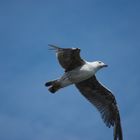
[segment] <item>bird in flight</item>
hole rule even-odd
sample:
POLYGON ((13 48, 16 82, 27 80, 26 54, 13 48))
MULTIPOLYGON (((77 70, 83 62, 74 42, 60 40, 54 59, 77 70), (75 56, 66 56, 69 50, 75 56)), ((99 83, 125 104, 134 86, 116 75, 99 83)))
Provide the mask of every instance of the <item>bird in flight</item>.
POLYGON ((103 120, 107 127, 114 127, 114 140, 123 140, 121 124, 120 116, 116 101, 114 96, 111 91, 104 86, 97 80, 95 75, 97 71, 105 67, 107 67, 107 65, 101 61, 88 62, 84 60, 80 57, 80 51, 82 51, 78 48, 61 48, 57 46, 53 45, 49 45, 51 50, 55 50, 56 54, 57 57, 60 64, 65 70, 65 71, 61 78, 47 82, 45 84, 50 92, 53 93, 57 92, 60 89, 70 85, 75 84, 76 87, 86 99, 94 105, 100 113, 103 120))

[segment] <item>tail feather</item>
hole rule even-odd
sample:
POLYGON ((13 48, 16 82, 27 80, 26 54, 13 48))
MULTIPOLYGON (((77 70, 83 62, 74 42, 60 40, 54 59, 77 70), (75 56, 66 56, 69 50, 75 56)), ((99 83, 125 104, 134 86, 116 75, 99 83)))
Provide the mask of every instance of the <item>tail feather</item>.
POLYGON ((52 85, 52 81, 48 82, 47 83, 46 81, 45 86, 47 86, 47 87, 52 85))
POLYGON ((55 88, 55 86, 50 87, 48 90, 52 93, 54 93, 59 89, 55 88))
POLYGON ((53 80, 53 81, 46 82, 45 85, 46 86, 48 87, 54 84, 57 80, 53 80))
POLYGON ((123 137, 121 125, 120 118, 119 113, 115 123, 114 130, 114 140, 118 140, 116 139, 120 140, 123 140, 123 137))
POLYGON ((61 87, 60 83, 56 80, 52 81, 50 81, 45 83, 45 87, 46 86, 50 88, 48 90, 52 93, 54 93, 61 88, 61 87))

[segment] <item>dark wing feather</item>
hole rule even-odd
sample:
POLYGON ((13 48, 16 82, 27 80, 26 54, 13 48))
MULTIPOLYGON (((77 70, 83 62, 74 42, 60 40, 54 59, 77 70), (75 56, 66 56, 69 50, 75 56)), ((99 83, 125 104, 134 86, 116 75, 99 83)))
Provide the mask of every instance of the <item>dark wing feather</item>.
POLYGON ((98 82, 95 76, 91 77, 93 78, 89 78, 89 79, 76 84, 76 86, 82 94, 85 97, 96 107, 101 114, 101 116, 103 120, 108 127, 113 126, 114 126, 114 140, 118 140, 116 139, 119 138, 119 140, 122 140, 122 133, 120 121, 120 117, 118 107, 117 107, 115 98, 113 94, 107 89, 98 82))
POLYGON ((82 58, 81 60, 80 53, 80 49, 78 48, 61 48, 54 45, 48 45, 52 48, 51 49, 56 51, 57 57, 60 64, 65 70, 65 71, 69 71, 73 69, 83 65, 85 62, 82 58))

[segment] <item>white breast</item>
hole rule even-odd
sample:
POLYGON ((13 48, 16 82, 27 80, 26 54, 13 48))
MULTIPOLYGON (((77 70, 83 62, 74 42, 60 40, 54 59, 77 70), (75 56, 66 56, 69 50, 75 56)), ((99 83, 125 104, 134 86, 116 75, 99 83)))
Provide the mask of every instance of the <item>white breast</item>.
POLYGON ((94 67, 89 63, 88 63, 84 64, 84 65, 73 70, 67 73, 67 75, 70 81, 74 82, 75 83, 85 80, 93 76, 95 73, 94 67))

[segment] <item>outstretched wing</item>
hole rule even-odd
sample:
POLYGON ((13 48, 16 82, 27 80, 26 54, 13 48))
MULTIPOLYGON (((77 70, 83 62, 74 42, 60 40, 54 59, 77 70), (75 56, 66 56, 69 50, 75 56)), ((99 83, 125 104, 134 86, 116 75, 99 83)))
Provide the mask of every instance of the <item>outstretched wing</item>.
POLYGON ((122 133, 120 119, 119 111, 118 109, 114 95, 107 89, 98 82, 95 76, 93 76, 93 77, 79 83, 75 84, 76 86, 82 94, 85 97, 94 105, 101 114, 101 116, 103 120, 108 127, 113 126, 114 126, 114 140, 117 140, 118 137, 120 139, 118 140, 122 140, 122 133))
POLYGON ((78 67, 83 65, 85 62, 82 58, 81 60, 80 53, 80 49, 78 48, 61 48, 57 46, 53 45, 49 45, 51 44, 48 45, 51 47, 51 50, 55 50, 57 55, 58 60, 60 64, 65 70, 66 72, 78 67))

